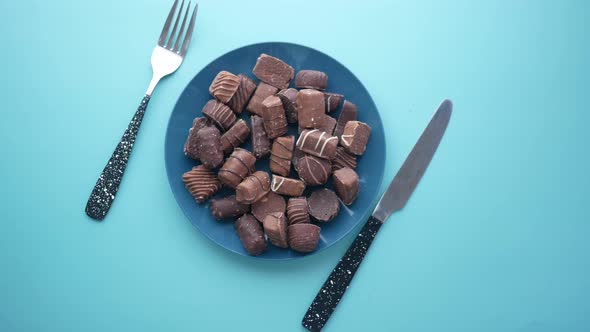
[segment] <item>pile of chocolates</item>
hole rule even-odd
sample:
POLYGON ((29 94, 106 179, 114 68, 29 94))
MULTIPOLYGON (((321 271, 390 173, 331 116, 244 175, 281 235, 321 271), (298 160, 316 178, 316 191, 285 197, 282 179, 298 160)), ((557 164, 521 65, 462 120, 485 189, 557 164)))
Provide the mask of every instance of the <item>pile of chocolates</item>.
POLYGON ((314 251, 318 245, 322 223, 330 222, 339 214, 341 204, 352 205, 359 193, 359 177, 356 172, 357 160, 365 151, 371 132, 370 126, 357 120, 357 107, 342 95, 325 91, 328 86, 328 74, 315 70, 300 70, 295 76, 295 69, 279 59, 262 53, 253 68, 258 84, 246 75, 221 71, 213 80, 208 90, 214 98, 208 101, 202 109, 203 116, 194 120, 184 147, 185 155, 202 163, 183 175, 182 179, 187 189, 199 204, 207 201, 224 187, 230 188, 235 192, 226 197, 212 199, 209 205, 212 215, 218 220, 235 219, 235 230, 249 255, 259 255, 266 250, 268 241, 275 246, 305 253, 314 251), (271 174, 254 168, 257 160, 268 158, 271 174), (288 135, 289 125, 297 125, 299 137, 288 135), (252 145, 252 152, 240 147, 250 138, 252 145), (331 177, 335 191, 324 187, 331 177), (330 116, 340 108, 339 118, 330 116), (311 187, 309 195, 305 196, 306 187, 311 187), (295 87, 288 87, 293 79, 295 87))

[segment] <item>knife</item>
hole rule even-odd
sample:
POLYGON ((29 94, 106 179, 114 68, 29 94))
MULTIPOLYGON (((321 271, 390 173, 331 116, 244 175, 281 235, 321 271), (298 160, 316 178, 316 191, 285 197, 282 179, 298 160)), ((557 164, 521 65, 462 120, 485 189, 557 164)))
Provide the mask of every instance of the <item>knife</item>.
POLYGON ((330 317, 343 296, 376 235, 383 224, 391 214, 403 208, 422 177, 440 143, 449 121, 452 111, 452 101, 444 100, 437 110, 398 172, 381 198, 371 216, 346 252, 327 279, 307 311, 302 321, 302 325, 310 331, 320 331, 330 317))

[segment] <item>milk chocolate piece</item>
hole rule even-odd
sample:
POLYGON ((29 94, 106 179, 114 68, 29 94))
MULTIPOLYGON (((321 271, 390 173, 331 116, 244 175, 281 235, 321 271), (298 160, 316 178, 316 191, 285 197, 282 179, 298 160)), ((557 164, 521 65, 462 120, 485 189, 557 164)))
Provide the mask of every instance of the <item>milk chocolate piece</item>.
POLYGON ((253 114, 251 117, 251 125, 252 141, 253 153, 255 157, 259 159, 266 157, 270 154, 271 142, 266 133, 264 126, 264 122, 262 118, 253 114))
POLYGON ((283 135, 287 133, 287 122, 284 109, 280 98, 276 96, 268 96, 263 102, 263 111, 262 116, 264 123, 265 130, 269 138, 272 139, 283 135))
POLYGON ((362 122, 356 121, 349 121, 346 125, 343 132, 341 136, 341 145, 349 152, 356 155, 362 155, 365 151, 370 135, 371 131, 371 127, 367 124, 362 122))
POLYGON ((339 138, 342 134, 345 126, 348 121, 353 121, 357 119, 357 109, 356 105, 346 100, 345 99, 342 109, 338 118, 337 124, 333 135, 339 138))
POLYGON ((250 135, 250 129, 244 120, 239 119, 230 129, 221 136, 221 143, 222 149, 225 154, 229 154, 236 148, 243 144, 250 135))
POLYGON ((198 132, 195 139, 198 141, 197 149, 200 160, 203 165, 208 168, 215 168, 219 166, 223 163, 224 155, 221 149, 220 132, 215 126, 201 128, 198 132))
POLYGON ((245 75, 239 74, 240 83, 238 88, 236 92, 227 104, 236 114, 241 114, 250 99, 252 95, 256 89, 256 85, 252 79, 245 75))
POLYGON ((335 158, 336 154, 336 148, 338 144, 338 138, 317 129, 310 130, 306 129, 301 134, 296 144, 297 148, 306 153, 325 159, 331 160, 335 158))
POLYGON ((321 222, 327 222, 333 220, 339 212, 340 208, 338 197, 333 191, 325 188, 319 189, 313 192, 308 199, 308 206, 310 215, 316 219, 321 222))
POLYGON ((294 136, 287 136, 285 137, 279 137, 274 140, 272 147, 270 161, 270 169, 272 173, 278 174, 284 176, 288 176, 290 172, 291 165, 291 161, 293 156, 294 144, 295 140, 294 136))
POLYGON ((281 196, 273 192, 269 192, 266 196, 263 197, 258 201, 252 204, 252 213, 257 220, 263 222, 267 215, 279 212, 284 213, 286 209, 286 204, 285 199, 281 196))
POLYGON ((189 133, 184 148, 184 153, 189 157, 196 160, 199 160, 198 147, 197 133, 199 129, 209 126, 213 125, 209 119, 204 117, 198 117, 194 119, 192 127, 189 129, 189 133))
POLYGON ((327 86, 328 80, 328 75, 324 72, 313 70, 300 70, 297 74, 295 80, 295 85, 297 88, 301 88, 321 90, 325 90, 327 86))
POLYGON ((276 246, 282 248, 288 248, 287 227, 287 223, 286 218, 284 212, 280 212, 276 213, 272 213, 266 216, 263 221, 263 227, 266 234, 271 243, 276 246))
POLYGON ((218 126, 221 130, 226 131, 234 124, 237 119, 235 115, 231 109, 227 106, 220 102, 212 99, 206 103, 202 110, 203 115, 204 115, 213 121, 214 124, 218 126))
POLYGON ((306 156, 306 154, 299 149, 297 148, 295 148, 293 152, 292 163, 294 169, 297 170, 298 168, 299 162, 302 158, 306 156))
POLYGON ((293 250, 304 253, 307 253, 315 251, 319 242, 320 232, 321 228, 319 226, 307 223, 301 224, 295 224, 288 226, 288 241, 289 245, 293 250))
POLYGON ((320 126, 324 119, 325 111, 325 102, 323 93, 316 90, 304 89, 299 91, 296 98, 297 111, 298 123, 301 128, 316 128, 320 126))
POLYGON ((299 90, 293 88, 289 88, 285 89, 279 91, 276 95, 280 98, 283 104, 285 111, 287 122, 292 124, 297 123, 297 119, 296 98, 299 90))
POLYGON ((227 197, 219 199, 213 199, 210 204, 210 209, 213 216, 218 220, 238 217, 246 213, 250 210, 250 205, 244 204, 237 202, 235 194, 227 197))
POLYGON ((255 167, 256 157, 246 150, 245 149, 237 148, 233 152, 228 158, 219 171, 218 176, 222 183, 232 188, 236 188, 245 178, 255 171, 255 167))
POLYGON ((258 221, 251 215, 246 214, 236 220, 235 224, 235 228, 242 243, 247 252, 251 255, 256 256, 264 252, 267 246, 262 227, 258 221))
POLYGON ((285 89, 289 86, 289 82, 294 78, 294 69, 290 66, 281 60, 263 53, 258 58, 255 66, 253 70, 254 75, 260 80, 273 86, 279 89, 285 89))
POLYGON ((287 196, 293 196, 291 197, 301 196, 305 188, 305 183, 300 180, 289 178, 276 175, 272 174, 271 190, 276 193, 287 196))
POLYGON ((240 78, 232 73, 225 71, 220 71, 216 76, 210 86, 209 89, 210 94, 218 100, 223 103, 227 103, 235 94, 240 84, 240 78))
POLYGON ((328 113, 336 111, 341 102, 344 97, 343 95, 335 93, 328 92, 324 92, 325 101, 326 107, 326 112, 328 113))
POLYGON ((295 197, 288 200, 287 208, 287 212, 288 220, 289 225, 303 223, 309 223, 310 221, 307 199, 304 197, 295 197))
POLYGON ((182 179, 187 189, 198 203, 202 203, 221 189, 221 183, 213 172, 201 165, 194 167, 189 171, 183 174, 182 179))
POLYGON ((249 102, 247 106, 247 110, 252 114, 256 114, 257 115, 262 116, 263 108, 262 102, 268 97, 273 95, 278 92, 278 89, 270 85, 263 82, 260 82, 249 102))
POLYGON ((308 155, 301 158, 298 164, 297 171, 300 177, 306 185, 315 186, 325 184, 328 180, 331 173, 331 163, 327 160, 308 155))
POLYGON ((324 119, 323 123, 320 127, 316 128, 330 135, 332 135, 336 125, 337 121, 336 119, 328 115, 324 115, 324 119))
POLYGON ((357 197, 359 192, 359 177, 355 171, 347 167, 335 171, 333 174, 333 181, 335 190, 338 195, 345 205, 351 205, 357 197))
POLYGON ((246 204, 252 204, 258 201, 268 194, 270 190, 270 180, 269 176, 266 172, 260 171, 256 171, 241 182, 236 188, 236 198, 238 202, 246 204))
POLYGON ((350 153, 340 146, 338 145, 335 159, 333 160, 332 169, 334 171, 341 168, 347 167, 352 169, 356 169, 357 165, 356 156, 350 153))

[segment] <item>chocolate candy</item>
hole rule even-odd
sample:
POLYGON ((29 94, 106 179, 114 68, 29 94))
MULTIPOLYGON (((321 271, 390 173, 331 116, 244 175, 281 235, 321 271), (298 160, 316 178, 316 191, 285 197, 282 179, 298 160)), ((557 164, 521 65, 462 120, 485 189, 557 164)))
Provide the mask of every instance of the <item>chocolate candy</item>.
POLYGON ((188 156, 193 159, 199 160, 198 145, 199 141, 196 139, 198 130, 208 126, 212 126, 211 122, 208 118, 202 117, 198 117, 194 119, 192 127, 189 130, 189 134, 186 142, 184 148, 184 153, 188 156))
POLYGON ((293 88, 289 88, 285 89, 279 91, 276 95, 280 98, 283 104, 285 111, 287 122, 292 124, 297 123, 297 119, 296 98, 299 91, 293 88))
POLYGON ((279 59, 263 53, 258 58, 255 66, 253 70, 254 75, 262 81, 271 85, 279 89, 285 89, 288 87, 289 83, 294 76, 294 69, 284 62, 279 59))
POLYGON ((252 204, 258 201, 268 194, 270 190, 270 180, 269 176, 266 172, 260 171, 256 171, 241 182, 236 188, 236 198, 238 202, 248 204, 252 204))
POLYGON ((306 153, 322 158, 330 160, 334 159, 336 155, 336 148, 338 144, 338 138, 317 129, 309 130, 305 129, 301 134, 296 144, 297 148, 306 153))
POLYGON ((302 89, 297 95, 296 99, 298 123, 301 128, 316 128, 320 126, 324 119, 325 111, 325 105, 324 94, 320 91, 308 89, 302 89))
POLYGON ((300 159, 297 169, 296 169, 300 177, 306 185, 313 186, 321 185, 326 183, 331 173, 331 163, 327 160, 308 155, 300 159))
POLYGON ((346 100, 345 100, 340 114, 338 118, 337 124, 333 135, 339 137, 339 139, 342 134, 345 126, 348 121, 353 121, 357 119, 357 109, 356 105, 346 100))
POLYGON ((297 171, 299 163, 299 162, 306 154, 297 148, 295 148, 293 152, 292 162, 293 168, 297 171))
POLYGON ((221 142, 220 138, 221 136, 219 131, 215 126, 201 128, 198 132, 195 139, 198 143, 197 148, 200 160, 203 165, 208 168, 215 168, 219 166, 223 163, 224 155, 221 149, 221 142))
POLYGON ((264 127, 264 122, 262 118, 258 116, 252 115, 251 118, 251 125, 253 153, 255 157, 259 159, 266 157, 270 154, 271 143, 268 137, 264 127))
POLYGON ((357 197, 359 192, 359 177, 355 171, 347 167, 335 171, 333 174, 333 181, 336 192, 345 205, 351 205, 357 197))
POLYGON ((236 92, 231 99, 227 103, 230 108, 237 114, 241 114, 241 113, 253 94, 256 89, 256 85, 253 80, 246 76, 242 74, 238 75, 240 80, 240 84, 236 92))
POLYGON ((343 132, 341 136, 341 145, 349 152, 356 155, 361 155, 365 152, 366 146, 368 142, 371 131, 371 127, 365 123, 357 121, 349 121, 346 125, 343 132))
POLYGON ((328 79, 328 75, 324 72, 313 70, 300 70, 297 74, 295 80, 295 86, 298 88, 306 88, 320 90, 325 90, 327 86, 328 79))
POLYGON ((329 113, 337 110, 341 102, 344 97, 343 95, 329 92, 324 92, 325 101, 326 107, 326 112, 329 113))
POLYGON ((260 82, 254 93, 247 106, 247 110, 252 114, 256 114, 257 115, 262 116, 263 108, 262 102, 268 97, 273 95, 278 92, 278 89, 270 85, 263 82, 260 82))
POLYGON ((255 166, 256 158, 250 152, 244 149, 238 148, 233 151, 233 152, 228 158, 219 171, 218 176, 222 183, 232 188, 236 188, 245 178, 255 171, 255 166))
POLYGON ((271 243, 276 246, 282 248, 288 248, 287 227, 287 223, 284 212, 279 212, 277 213, 272 213, 266 216, 263 221, 263 227, 266 234, 271 243))
POLYGON ((334 130, 337 123, 336 119, 328 115, 324 115, 324 119, 323 123, 320 127, 316 128, 330 135, 332 135, 334 130))
POLYGON ((264 125, 267 135, 271 139, 281 136, 287 133, 287 122, 284 109, 280 98, 276 96, 269 96, 262 102, 263 108, 262 117, 264 121, 264 125))
POLYGON ((350 153, 340 146, 338 145, 335 159, 333 160, 332 169, 334 171, 341 168, 347 167, 352 169, 356 169, 357 163, 356 156, 350 153))
POLYGON ((294 224, 305 223, 309 223, 310 221, 307 199, 304 197, 297 197, 293 198, 289 198, 287 206, 287 211, 288 221, 290 225, 294 224))
POLYGON ((320 232, 321 228, 319 226, 307 223, 301 223, 299 224, 295 224, 288 226, 288 241, 289 245, 292 249, 303 253, 307 253, 312 252, 316 249, 319 242, 320 232))
POLYGON ((271 188, 272 191, 282 195, 289 196, 298 196, 302 195, 305 188, 305 183, 300 180, 288 178, 276 175, 272 175, 271 188))
POLYGON ((325 188, 319 189, 313 192, 308 199, 308 207, 310 215, 316 219, 321 222, 327 222, 333 220, 339 212, 340 208, 338 197, 333 191, 325 188))
POLYGON ((182 179, 187 189, 198 203, 202 203, 221 189, 221 183, 213 172, 201 165, 194 167, 189 171, 183 174, 182 179))
POLYGON ((235 224, 235 228, 242 243, 247 252, 251 255, 256 256, 264 252, 267 246, 262 227, 258 221, 251 215, 246 214, 236 220, 235 224))
POLYGON ((288 176, 290 172, 291 162, 293 156, 294 144, 294 136, 287 136, 285 137, 279 137, 274 140, 272 147, 270 161, 270 169, 272 173, 278 174, 284 176, 288 176))
POLYGON ((204 115, 213 121, 213 123, 219 127, 220 129, 225 131, 229 129, 233 125, 237 119, 235 115, 231 109, 227 106, 220 102, 216 100, 211 100, 205 104, 202 110, 203 115, 204 115))
POLYGON ((286 207, 286 203, 283 197, 273 192, 269 192, 266 196, 263 197, 258 201, 252 204, 252 213, 257 220, 263 222, 267 215, 279 212, 284 214, 286 207))
POLYGON ((232 73, 225 71, 220 71, 216 76, 210 86, 209 89, 210 94, 218 100, 223 103, 227 103, 235 94, 240 84, 240 78, 232 73))
POLYGON ((237 202, 235 194, 227 197, 219 199, 213 199, 210 204, 210 209, 213 216, 218 220, 238 217, 246 213, 250 210, 250 206, 246 204, 242 204, 237 202))
POLYGON ((231 153, 233 150, 243 144, 250 134, 250 129, 244 120, 239 119, 230 129, 221 136, 221 146, 224 153, 227 154, 231 153))

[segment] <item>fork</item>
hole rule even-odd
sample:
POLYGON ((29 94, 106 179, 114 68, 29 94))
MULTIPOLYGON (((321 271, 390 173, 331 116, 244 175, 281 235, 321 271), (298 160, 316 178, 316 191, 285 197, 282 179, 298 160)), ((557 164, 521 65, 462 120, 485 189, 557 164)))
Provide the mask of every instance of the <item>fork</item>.
POLYGON ((98 221, 103 220, 108 212, 114 200, 123 176, 148 104, 154 89, 162 78, 176 71, 181 65, 189 47, 198 8, 196 3, 185 34, 185 29, 191 6, 190 0, 185 10, 183 0, 177 13, 178 0, 175 0, 166 20, 156 46, 153 51, 151 58, 153 76, 146 92, 135 114, 124 133, 107 164, 104 168, 88 200, 85 211, 88 216, 98 221), (172 32, 168 32, 173 23, 172 32))

